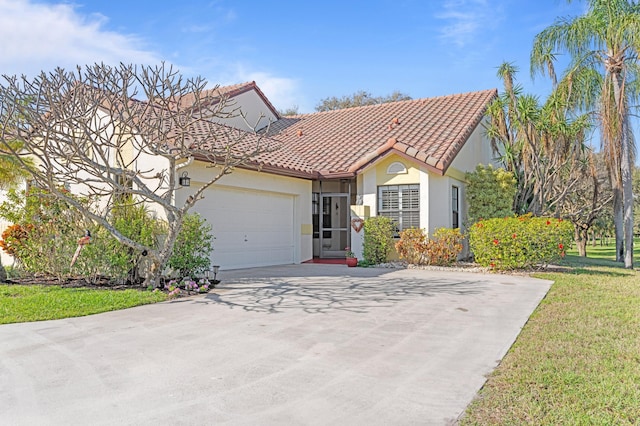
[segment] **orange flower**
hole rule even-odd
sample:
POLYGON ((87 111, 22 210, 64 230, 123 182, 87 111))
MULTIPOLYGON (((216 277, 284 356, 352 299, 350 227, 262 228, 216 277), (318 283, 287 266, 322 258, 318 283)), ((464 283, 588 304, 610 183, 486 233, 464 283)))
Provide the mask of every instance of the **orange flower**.
POLYGON ((513 234, 512 235, 513 240, 514 239, 517 238, 517 234, 515 233, 513 234))

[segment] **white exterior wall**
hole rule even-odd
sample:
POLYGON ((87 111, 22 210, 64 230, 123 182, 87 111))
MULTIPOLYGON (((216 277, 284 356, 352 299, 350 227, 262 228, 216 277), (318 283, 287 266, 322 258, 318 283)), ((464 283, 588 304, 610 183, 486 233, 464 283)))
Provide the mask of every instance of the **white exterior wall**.
POLYGON ((447 173, 457 170, 463 172, 476 170, 475 169, 478 164, 492 164, 498 166, 491 149, 490 142, 484 134, 484 128, 479 124, 469 137, 467 142, 462 148, 452 163, 447 173))
POLYGON ((221 123, 228 126, 247 131, 255 131, 260 130, 265 127, 271 122, 275 121, 277 117, 273 113, 254 90, 250 90, 234 97, 229 100, 229 104, 223 109, 227 112, 237 111, 234 118, 220 118, 216 117, 212 121, 221 123), (244 117, 236 115, 241 112, 244 117))
MULTIPOLYGON (((236 250, 246 243, 247 255, 251 254, 252 244, 264 237, 265 233, 259 226, 263 218, 259 217, 260 211, 264 206, 265 216, 269 213, 271 220, 277 220, 278 212, 272 211, 275 205, 291 205, 294 211, 282 211, 281 218, 292 218, 292 223, 288 223, 292 233, 293 255, 291 263, 299 263, 312 258, 312 204, 311 199, 312 181, 240 169, 236 169, 232 174, 223 177, 205 192, 205 198, 199 201, 191 211, 200 213, 205 218, 223 215, 223 219, 235 227, 245 228, 242 232, 238 231, 236 235, 227 235, 228 241, 234 248, 216 246, 223 242, 214 240, 214 250, 211 257, 212 264, 221 265, 221 270, 270 265, 267 252, 261 258, 259 253, 254 253, 257 257, 244 261, 240 258, 229 258, 228 250, 236 250), (247 212, 240 211, 241 207, 233 204, 233 200, 240 200, 247 204, 253 199, 262 204, 249 206, 256 211, 246 224, 247 212), (270 197, 274 205, 264 204, 270 197), (220 261, 221 258, 228 261, 220 261)), ((191 187, 178 190, 176 194, 176 203, 181 206, 187 198, 215 172, 216 168, 206 168, 204 163, 196 162, 186 168, 191 179, 191 187)), ((210 223, 213 228, 213 236, 226 230, 216 230, 216 223, 210 223)), ((261 244, 266 244, 262 239, 261 244)))

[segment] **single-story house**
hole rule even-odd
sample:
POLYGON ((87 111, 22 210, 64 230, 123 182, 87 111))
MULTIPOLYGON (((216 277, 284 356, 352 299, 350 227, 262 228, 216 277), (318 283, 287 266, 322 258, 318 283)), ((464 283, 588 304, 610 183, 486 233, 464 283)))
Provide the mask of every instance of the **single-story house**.
MULTIPOLYGON (((213 226, 214 250, 211 255, 212 263, 224 269, 299 263, 315 258, 342 258, 348 246, 361 258, 363 232, 360 221, 369 216, 384 215, 394 219, 399 230, 411 227, 425 228, 430 233, 439 227, 464 228, 465 206, 465 172, 474 170, 477 164, 493 163, 492 149, 482 127, 487 107, 497 96, 496 89, 431 98, 402 101, 323 112, 282 117, 255 83, 250 82, 214 89, 242 112, 243 117, 216 118, 220 124, 243 131, 258 131, 263 138, 273 140, 281 149, 260 155, 251 163, 222 178, 206 191, 204 198, 193 207, 213 226)), ((180 173, 189 175, 191 185, 177 190, 175 200, 180 206, 214 171, 204 162, 196 159, 180 169, 180 173)), ((140 158, 139 170, 151 170, 159 164, 154 158, 140 158)), ((183 96, 180 103, 194 102, 189 96, 183 96)))
MULTIPOLYGON (((403 101, 285 117, 281 116, 254 82, 220 88, 246 115, 250 124, 261 120, 262 134, 281 143, 282 149, 257 158, 261 170, 240 169, 216 183, 194 208, 212 224, 215 237, 212 261, 224 269, 305 262, 313 258, 345 257, 345 247, 351 247, 361 259, 362 235, 360 220, 368 216, 384 215, 395 219, 399 229, 418 227, 431 232, 440 227, 463 228, 465 215, 465 172, 474 170, 477 165, 493 163, 492 149, 482 126, 487 106, 497 95, 496 89, 432 98, 403 101)), ((209 169, 197 161, 186 168, 194 186, 204 181, 209 169)), ((179 203, 190 195, 187 190, 178 192, 179 203)), ((233 123, 240 128, 244 123, 233 123)))

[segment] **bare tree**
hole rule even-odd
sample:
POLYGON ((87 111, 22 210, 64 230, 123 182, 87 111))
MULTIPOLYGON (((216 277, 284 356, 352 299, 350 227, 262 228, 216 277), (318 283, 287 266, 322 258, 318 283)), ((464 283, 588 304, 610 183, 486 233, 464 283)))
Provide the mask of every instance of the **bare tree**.
POLYGON ((590 230, 596 225, 598 220, 603 216, 604 212, 611 208, 613 193, 604 164, 605 160, 603 154, 591 154, 585 160, 580 167, 572 167, 571 174, 568 180, 573 183, 571 190, 567 191, 564 185, 554 187, 555 192, 563 194, 558 202, 557 209, 560 215, 573 223, 575 231, 575 239, 579 256, 587 257, 586 247, 590 230))
POLYGON ((0 88, 0 152, 12 155, 29 174, 31 181, 80 211, 84 216, 107 229, 121 243, 149 257, 144 283, 156 285, 171 254, 185 215, 203 196, 207 189, 238 166, 255 164, 260 155, 278 148, 275 141, 261 137, 256 131, 257 123, 247 125, 255 131, 243 131, 221 124, 225 119, 243 117, 242 112, 218 90, 205 90, 206 82, 202 78, 186 79, 169 66, 143 67, 128 65, 111 66, 96 64, 68 72, 62 69, 40 75, 31 81, 25 77, 5 76, 0 88), (167 235, 161 245, 146 246, 124 236, 111 223, 110 207, 123 192, 157 212, 167 223, 167 235), (203 161, 212 169, 208 180, 195 189, 182 205, 175 204, 180 170, 194 161, 203 161), (82 194, 97 201, 92 207, 88 207, 70 193, 82 194), (14 140, 22 141, 22 150, 15 150, 14 140), (34 159, 36 166, 32 166, 28 159, 34 159))

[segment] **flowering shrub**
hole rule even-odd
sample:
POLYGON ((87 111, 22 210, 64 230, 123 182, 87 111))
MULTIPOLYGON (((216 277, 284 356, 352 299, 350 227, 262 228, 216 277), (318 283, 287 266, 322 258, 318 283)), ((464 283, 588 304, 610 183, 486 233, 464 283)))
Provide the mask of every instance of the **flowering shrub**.
POLYGON ((19 224, 13 224, 5 229, 0 240, 0 248, 8 254, 19 260, 22 258, 22 253, 25 249, 25 244, 29 237, 29 233, 34 229, 33 225, 27 224, 23 226, 19 224))
POLYGON ((187 294, 196 293, 207 293, 214 287, 208 279, 204 278, 199 279, 197 282, 189 277, 185 277, 180 281, 173 279, 164 285, 164 290, 168 292, 169 298, 174 298, 179 296, 183 289, 187 294))
POLYGON ((570 222, 552 218, 526 216, 497 218, 480 221, 473 225, 469 230, 469 242, 476 262, 483 266, 501 270, 528 268, 538 265, 546 265, 551 262, 558 260, 565 255, 565 248, 571 244, 573 232, 573 227, 570 222))
POLYGON ((463 236, 458 229, 440 228, 436 230, 431 238, 421 229, 408 229, 401 232, 400 239, 396 244, 396 248, 400 257, 401 258, 412 264, 441 265, 449 265, 456 261, 458 256, 462 250, 462 242, 463 236))

